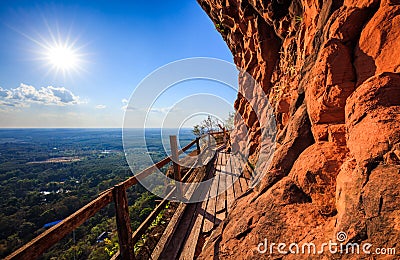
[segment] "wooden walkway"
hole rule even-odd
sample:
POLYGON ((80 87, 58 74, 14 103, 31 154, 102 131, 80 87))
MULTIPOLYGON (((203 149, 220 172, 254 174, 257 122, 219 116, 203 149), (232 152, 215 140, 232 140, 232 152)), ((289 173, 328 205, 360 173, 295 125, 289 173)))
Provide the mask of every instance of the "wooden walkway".
POLYGON ((174 178, 187 184, 174 187, 167 196, 183 196, 190 201, 196 198, 197 203, 180 203, 164 232, 151 255, 151 259, 192 259, 196 258, 213 230, 226 218, 237 198, 247 191, 250 180, 249 176, 243 177, 243 171, 237 158, 223 151, 223 145, 227 133, 225 131, 209 133, 197 138, 178 151, 176 136, 170 136, 172 155, 167 157, 111 188, 102 192, 94 199, 56 225, 43 232, 26 244, 22 246, 5 258, 6 260, 21 259, 37 259, 48 249, 85 222, 100 210, 114 201, 119 245, 120 249, 111 259, 136 259, 134 247, 168 203, 168 198, 163 199, 134 232, 131 229, 128 199, 125 191, 130 187, 137 184, 157 170, 171 163, 173 170, 174 178), (200 154, 200 158, 186 156, 183 167, 189 170, 181 173, 179 166, 174 161, 179 160, 179 155, 188 150, 195 145, 197 149, 191 153, 200 154), (198 184, 208 180, 208 186, 200 188, 198 184), (211 135, 217 139, 216 144, 210 143, 211 135), (222 144, 222 146, 216 148, 217 144, 222 144))
POLYGON ((236 199, 246 192, 249 184, 249 178, 242 175, 242 170, 238 161, 230 154, 219 149, 209 164, 204 176, 198 178, 213 179, 208 188, 203 190, 201 195, 204 199, 202 202, 185 204, 181 203, 157 245, 151 256, 152 259, 193 259, 199 255, 204 244, 213 230, 226 218, 231 209, 236 199))

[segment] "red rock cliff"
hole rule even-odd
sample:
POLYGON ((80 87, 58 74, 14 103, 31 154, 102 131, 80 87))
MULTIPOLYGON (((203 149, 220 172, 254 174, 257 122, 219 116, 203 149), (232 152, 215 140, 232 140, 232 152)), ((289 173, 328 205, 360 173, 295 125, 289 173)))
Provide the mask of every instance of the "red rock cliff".
MULTIPOLYGON (((278 257, 286 259, 304 259, 306 255, 280 254, 275 249, 273 254, 260 254, 257 250, 258 244, 266 239, 274 243, 313 242, 318 245, 335 239, 338 231, 348 234, 344 243, 371 243, 374 247, 397 248, 397 256, 385 256, 389 259, 400 259, 400 42, 400 0, 347 0, 341 1, 289 0, 197 0, 215 24, 231 51, 236 65, 248 72, 258 82, 259 86, 240 84, 243 93, 248 93, 249 99, 239 94, 234 106, 249 128, 251 141, 247 145, 251 153, 250 161, 256 161, 260 147, 260 130, 267 127, 262 119, 257 119, 252 108, 258 109, 268 101, 273 105, 278 127, 277 147, 270 165, 263 168, 265 175, 260 183, 247 195, 238 200, 226 221, 215 230, 203 249, 200 258, 255 259, 278 257)), ((321 255, 307 255, 311 258, 338 259, 371 259, 369 255, 333 254, 326 252, 321 255)), ((238 137, 244 126, 237 123, 235 132, 238 137)))

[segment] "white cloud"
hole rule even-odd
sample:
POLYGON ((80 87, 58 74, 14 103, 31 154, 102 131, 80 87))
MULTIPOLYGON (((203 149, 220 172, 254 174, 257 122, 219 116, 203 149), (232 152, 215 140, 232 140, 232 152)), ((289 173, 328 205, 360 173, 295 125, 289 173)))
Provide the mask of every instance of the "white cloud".
POLYGON ((152 107, 150 110, 150 112, 163 114, 167 114, 168 112, 172 112, 173 108, 172 106, 170 107, 160 107, 162 108, 152 107))
POLYGON ((11 91, 2 88, 1 86, 0 89, 0 98, 4 98, 8 96, 9 96, 9 92, 11 91))
POLYGON ((98 105, 94 108, 99 109, 104 109, 107 107, 104 105, 98 105))
POLYGON ((137 109, 131 106, 130 107, 128 103, 130 102, 125 98, 124 97, 121 101, 123 105, 121 108, 121 110, 125 111, 128 110, 132 111, 137 110, 137 109))
POLYGON ((19 107, 29 107, 31 104, 54 105, 60 106, 77 104, 84 103, 79 96, 74 95, 71 91, 63 87, 56 87, 50 86, 37 89, 33 86, 21 83, 19 87, 12 89, 4 89, 0 87, 0 106, 19 107))
POLYGON ((121 110, 126 111, 128 104, 128 100, 124 98, 124 99, 121 100, 121 101, 123 105, 121 108, 121 110))

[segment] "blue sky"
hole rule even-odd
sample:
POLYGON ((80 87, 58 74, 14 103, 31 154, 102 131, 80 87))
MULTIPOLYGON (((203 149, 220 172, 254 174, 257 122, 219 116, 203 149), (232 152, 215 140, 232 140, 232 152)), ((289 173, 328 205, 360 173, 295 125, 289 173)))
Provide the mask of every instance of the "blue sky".
MULTIPOLYGON (((180 59, 194 57, 212 57, 232 62, 232 56, 213 24, 195 1, 25 1, 2 1, 0 8, 0 34, 2 38, 0 42, 0 127, 121 127, 124 114, 123 107, 135 88, 147 75, 161 66, 180 59), (54 62, 54 52, 57 48, 70 51, 66 54, 74 57, 67 67, 58 54, 54 62)), ((155 110, 165 113, 166 109, 186 95, 190 96, 196 93, 209 93, 222 98, 232 105, 236 97, 236 93, 216 83, 198 81, 167 92, 155 103, 155 110)), ((160 121, 155 119, 148 127, 159 127, 160 121)), ((230 108, 224 105, 221 114, 228 114, 230 108)), ((181 123, 170 121, 168 128, 181 123)))

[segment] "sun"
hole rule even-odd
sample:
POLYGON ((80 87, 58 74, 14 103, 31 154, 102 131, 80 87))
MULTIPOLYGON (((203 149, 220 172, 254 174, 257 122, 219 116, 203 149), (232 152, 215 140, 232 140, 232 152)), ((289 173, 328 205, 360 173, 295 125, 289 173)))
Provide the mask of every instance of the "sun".
POLYGON ((40 40, 32 40, 40 46, 40 50, 38 52, 38 60, 41 60, 46 67, 48 67, 48 75, 51 71, 57 75, 60 73, 65 77, 68 75, 75 75, 80 72, 84 71, 83 67, 86 63, 87 60, 85 58, 88 54, 83 52, 84 45, 78 45, 78 39, 72 39, 68 33, 65 38, 58 33, 54 34, 50 31, 48 37, 40 36, 40 40))
POLYGON ((73 34, 78 35, 82 35, 82 32, 78 33, 71 27, 59 27, 59 23, 56 21, 51 23, 45 19, 43 21, 43 32, 37 31, 36 30, 28 34, 17 30, 17 32, 36 45, 29 51, 35 55, 32 59, 40 62, 43 67, 47 68, 47 73, 43 75, 46 77, 53 73, 57 79, 61 73, 65 78, 68 76, 75 76, 80 74, 83 72, 87 72, 85 68, 89 62, 86 57, 90 56, 86 49, 88 43, 83 44, 78 37, 73 37, 73 34))
POLYGON ((78 68, 79 64, 79 55, 76 50, 71 47, 73 46, 58 45, 57 43, 57 45, 49 47, 47 52, 46 58, 50 65, 52 65, 56 70, 61 71, 75 70, 78 68))
POLYGON ((60 36, 57 38, 53 36, 48 40, 43 40, 43 42, 39 43, 41 50, 39 53, 39 60, 42 60, 43 64, 49 69, 47 73, 53 72, 57 75, 61 74, 65 77, 68 75, 75 75, 80 72, 84 71, 83 66, 86 62, 85 58, 86 54, 82 52, 82 46, 77 46, 76 41, 71 41, 68 36, 66 40, 62 40, 60 36))

